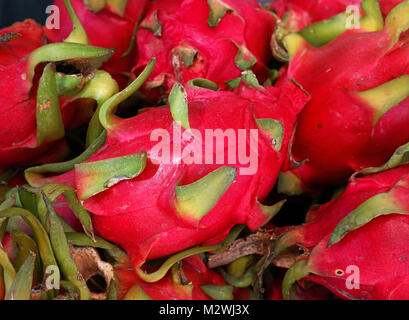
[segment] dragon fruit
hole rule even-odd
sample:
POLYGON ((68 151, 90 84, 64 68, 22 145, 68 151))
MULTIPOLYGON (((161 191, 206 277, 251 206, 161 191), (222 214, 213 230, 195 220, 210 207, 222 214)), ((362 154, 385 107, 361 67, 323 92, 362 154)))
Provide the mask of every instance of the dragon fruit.
MULTIPOLYGON (((202 243, 216 243, 224 239, 233 225, 246 223, 252 229, 258 228, 272 217, 282 204, 266 207, 260 204, 266 197, 274 185, 281 166, 285 159, 287 147, 297 115, 310 98, 293 81, 287 81, 281 89, 273 87, 262 87, 253 81, 244 81, 233 93, 201 88, 197 85, 204 80, 194 81, 184 89, 179 83, 175 85, 170 97, 170 107, 143 109, 140 114, 132 118, 121 119, 111 114, 118 104, 130 96, 147 78, 154 65, 153 59, 145 70, 127 89, 111 98, 102 107, 99 118, 106 129, 108 138, 104 146, 83 163, 77 164, 73 170, 57 177, 43 176, 40 171, 25 173, 30 185, 37 186, 56 182, 73 186, 86 209, 92 213, 96 232, 103 237, 122 246, 131 257, 135 268, 140 267, 145 260, 159 258, 202 243), (218 130, 226 138, 226 129, 231 133, 239 132, 242 142, 229 138, 228 146, 220 145, 212 147, 215 138, 213 130, 218 130), (252 162, 234 159, 235 155, 245 154, 252 162), (245 134, 248 129, 252 134, 245 134)), ((215 84, 205 81, 208 86, 215 88, 215 84)))
MULTIPOLYGON (((277 13, 280 19, 287 19, 295 15, 295 16, 301 24, 298 25, 299 30, 292 30, 294 31, 298 31, 310 25, 333 17, 341 13, 345 13, 348 7, 348 6, 359 5, 364 1, 360 0, 328 0, 314 1, 292 0, 274 0, 269 4, 269 9, 277 13)), ((404 1, 405 0, 380 0, 379 3, 382 14, 385 17, 395 6, 404 1)))
MULTIPOLYGON (((146 4, 148 0, 129 0, 111 1, 99 0, 95 1, 77 0, 72 0, 72 4, 77 14, 87 33, 90 45, 106 48, 114 48, 115 52, 111 59, 102 65, 102 69, 110 73, 117 81, 121 87, 125 87, 128 83, 130 78, 130 72, 134 64, 135 56, 135 51, 133 48, 133 43, 134 39, 133 34, 137 24, 141 17, 146 4)), ((57 29, 50 29, 45 26, 44 31, 48 40, 53 43, 65 40, 69 35, 72 29, 72 23, 70 17, 63 0, 56 0, 53 4, 59 7, 61 28, 57 29)))
POLYGON ((212 299, 201 289, 201 286, 211 285, 214 286, 224 286, 225 282, 220 274, 207 268, 201 259, 197 256, 192 256, 182 261, 179 266, 177 265, 161 280, 153 284, 145 282, 138 277, 135 271, 122 268, 116 268, 119 284, 119 298, 126 300, 208 300, 212 299))
POLYGON ((44 46, 43 34, 41 26, 37 24, 34 20, 28 19, 23 22, 15 22, 12 26, 5 28, 0 31, 0 62, 3 67, 7 66, 16 62, 39 47, 44 46))
POLYGON ((91 98, 88 94, 93 90, 98 92, 98 88, 91 88, 87 85, 92 82, 97 85, 101 82, 101 74, 94 71, 113 54, 112 50, 73 43, 58 43, 46 45, 41 27, 31 19, 0 31, 1 38, 0 49, 0 81, 2 89, 0 93, 0 106, 2 114, 0 125, 3 129, 0 134, 0 167, 4 169, 10 166, 28 165, 35 163, 60 161, 66 153, 66 148, 64 139, 64 129, 70 129, 78 124, 86 116, 81 108, 76 107, 72 102, 79 98, 91 98), (78 74, 64 73, 64 71, 73 68, 78 68, 78 74))
POLYGON ((282 235, 275 248, 275 254, 278 255, 285 250, 293 246, 299 245, 303 249, 310 250, 318 244, 324 237, 332 232, 342 218, 361 204, 377 194, 385 192, 391 189, 401 178, 408 170, 407 165, 402 167, 377 174, 352 180, 342 195, 317 209, 314 208, 307 216, 307 220, 305 224, 291 229, 282 235))
POLYGON ((272 39, 271 46, 276 59, 288 61, 288 57, 282 47, 282 41, 284 36, 290 32, 299 32, 311 45, 322 45, 345 31, 346 12, 348 5, 358 5, 362 0, 335 0, 313 1, 291 0, 273 0, 270 4, 268 8, 277 14, 278 26, 272 39), (320 22, 325 21, 326 26, 320 22))
POLYGON ((350 33, 359 32, 380 30, 382 27, 382 15, 386 17, 390 10, 404 0, 326 0, 317 2, 311 1, 303 1, 279 0, 271 2, 270 9, 277 13, 277 26, 270 43, 274 57, 280 61, 284 62, 288 62, 289 58, 284 42, 285 37, 291 33, 297 32, 312 46, 319 47, 328 43, 346 31, 350 33))
POLYGON ((157 66, 144 87, 148 96, 155 101, 163 96, 167 97, 175 82, 179 82, 183 84, 192 79, 203 78, 213 81, 221 88, 227 88, 225 83, 240 76, 243 70, 252 69, 262 82, 270 76, 266 65, 270 62, 271 56, 268 44, 275 26, 274 18, 270 13, 262 9, 256 0, 230 0, 226 1, 214 0, 180 0, 172 1, 161 0, 149 3, 146 14, 140 24, 137 36, 138 58, 135 69, 139 71, 146 66, 153 55, 157 57, 157 66))
POLYGON ((393 9, 387 17, 382 30, 371 32, 346 32, 325 46, 318 48, 310 46, 297 34, 290 35, 286 39, 291 58, 287 77, 296 80, 311 96, 311 100, 299 117, 291 152, 295 165, 290 164, 288 169, 280 175, 279 191, 297 194, 303 190, 311 191, 325 185, 345 183, 350 175, 367 167, 376 167, 385 162, 393 153, 395 149, 409 141, 409 131, 405 129, 409 122, 409 94, 408 55, 407 35, 401 32, 406 30, 406 17, 409 13, 409 2, 405 1, 393 9))
POLYGON ((280 254, 293 245, 297 245, 308 251, 308 257, 303 256, 288 270, 283 283, 283 295, 288 298, 291 293, 291 286, 294 282, 303 278, 323 285, 341 297, 348 299, 409 299, 409 283, 405 280, 408 250, 402 244, 408 236, 409 210, 408 202, 409 196, 409 166, 405 165, 392 170, 357 179, 350 184, 342 195, 320 208, 310 223, 292 229, 279 240, 275 249, 276 256, 280 254))
POLYGON ((298 31, 307 26, 330 18, 338 14, 346 11, 347 6, 360 4, 362 0, 330 0, 316 1, 288 0, 273 0, 270 4, 268 8, 276 13, 280 19, 286 19, 295 16, 301 24, 298 26, 298 30, 292 30, 294 31, 298 31))
POLYGON ((379 13, 374 10, 374 7, 379 5, 383 17, 386 17, 391 10, 404 0, 379 0, 379 4, 377 0, 335 0, 313 1, 291 0, 273 0, 269 7, 269 9, 275 12, 279 18, 280 27, 278 31, 283 32, 282 27, 288 32, 299 32, 310 44, 319 46, 328 42, 337 36, 346 31, 346 23, 348 19, 354 23, 352 14, 356 11, 360 14, 360 25, 354 27, 358 29, 362 28, 365 29, 371 26, 376 20, 379 13), (358 10, 361 3, 361 11, 358 10))
MULTIPOLYGON (((26 20, 26 21, 13 24, 11 27, 5 28, 0 31, 0 72, 2 73, 13 64, 17 62, 29 53, 44 45, 43 38, 42 40, 43 35, 41 27, 32 20, 26 20)), ((3 92, 9 95, 8 89, 3 92)), ((6 120, 7 116, 1 119, 6 120)), ((2 163, 1 167, 5 167, 2 163)))

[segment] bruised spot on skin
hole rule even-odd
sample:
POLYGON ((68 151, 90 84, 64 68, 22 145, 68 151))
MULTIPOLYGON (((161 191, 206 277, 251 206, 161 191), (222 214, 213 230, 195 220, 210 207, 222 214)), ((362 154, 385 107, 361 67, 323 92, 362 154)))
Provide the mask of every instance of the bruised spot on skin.
POLYGON ((45 104, 39 105, 39 109, 40 113, 42 113, 46 110, 50 109, 51 107, 51 101, 48 100, 45 104))
POLYGON ((5 43, 17 38, 21 37, 22 35, 18 33, 10 32, 8 33, 7 33, 0 35, 0 44, 5 43))

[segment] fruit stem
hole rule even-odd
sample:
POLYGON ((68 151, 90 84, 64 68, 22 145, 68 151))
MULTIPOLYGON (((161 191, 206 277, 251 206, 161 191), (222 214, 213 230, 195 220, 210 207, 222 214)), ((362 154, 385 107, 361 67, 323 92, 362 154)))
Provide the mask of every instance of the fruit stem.
POLYGON ((305 260, 301 260, 297 262, 287 271, 283 280, 282 289, 283 298, 286 300, 290 300, 291 298, 291 288, 294 283, 299 280, 300 280, 305 277, 309 274, 309 271, 307 267, 309 261, 305 260))
POLYGON ((136 268, 136 272, 143 281, 151 283, 156 282, 160 280, 165 277, 170 268, 175 264, 180 261, 191 256, 210 251, 213 251, 220 248, 222 245, 214 245, 212 246, 191 248, 178 253, 174 255, 167 259, 159 269, 155 272, 149 274, 144 271, 139 267, 136 268))
POLYGON ((123 102, 135 93, 143 84, 146 81, 153 69, 155 64, 156 59, 154 56, 149 63, 142 73, 139 75, 137 79, 132 82, 129 86, 122 91, 116 94, 105 102, 102 106, 99 113, 99 120, 103 127, 109 131, 114 129, 114 127, 120 122, 120 118, 115 116, 114 114, 118 105, 123 102))
POLYGON ((73 25, 73 30, 69 36, 63 41, 65 42, 69 42, 82 44, 89 45, 89 40, 87 34, 85 30, 74 9, 70 0, 64 0, 64 3, 69 15, 73 25))

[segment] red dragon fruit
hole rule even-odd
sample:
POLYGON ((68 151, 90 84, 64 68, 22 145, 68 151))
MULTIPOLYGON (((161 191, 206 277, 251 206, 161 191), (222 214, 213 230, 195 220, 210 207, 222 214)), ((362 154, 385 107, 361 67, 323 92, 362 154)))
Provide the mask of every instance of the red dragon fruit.
POLYGON ((310 190, 326 184, 344 184, 350 175, 367 167, 376 167, 383 163, 392 155, 394 150, 409 141, 409 131, 405 129, 409 123, 409 89, 409 79, 408 70, 409 54, 408 37, 401 33, 406 30, 406 17, 409 13, 409 2, 405 1, 393 9, 386 19, 384 28, 380 31, 372 32, 346 32, 325 46, 318 48, 311 47, 296 33, 285 38, 291 57, 288 73, 288 77, 298 82, 311 96, 311 100, 299 117, 291 151, 293 159, 301 165, 294 165, 280 175, 279 191, 296 194, 302 190, 310 190))
MULTIPOLYGON (((284 159, 296 116, 308 100, 308 95, 291 81, 287 81, 281 89, 260 86, 254 82, 244 83, 232 93, 197 87, 195 81, 186 87, 187 93, 180 84, 176 84, 170 96, 170 107, 163 107, 146 109, 133 118, 121 119, 111 114, 118 104, 126 99, 146 80, 155 63, 153 59, 146 69, 131 86, 105 103, 100 111, 100 120, 109 133, 106 143, 84 163, 77 164, 73 170, 61 176, 52 178, 42 177, 39 171, 34 174, 26 174, 28 181, 35 186, 57 182, 74 186, 85 208, 92 213, 96 232, 103 237, 121 245, 133 260, 134 266, 138 267, 146 260, 165 256, 208 241, 216 243, 222 240, 234 225, 246 223, 251 229, 256 229, 271 218, 280 205, 265 207, 260 204, 266 197, 274 185, 284 159), (220 144, 213 148, 214 138, 220 134, 229 140, 228 145, 220 144), (241 158, 245 153, 250 162, 241 158)), ((214 84, 204 82, 214 88, 214 84)))
MULTIPOLYGON (((134 64, 135 56, 135 51, 132 46, 134 41, 133 33, 141 17, 146 4, 149 0, 126 0, 114 1, 98 0, 94 1, 82 0, 72 0, 72 4, 77 14, 87 33, 90 45, 106 48, 114 48, 115 52, 112 58, 104 64, 102 68, 108 72, 117 80, 121 87, 125 87, 128 83, 130 78, 130 72, 134 64)), ((53 3, 60 8, 60 20, 61 28, 55 29, 44 28, 48 40, 52 42, 60 42, 66 39, 69 35, 72 29, 72 23, 70 17, 63 0, 57 0, 53 3)))
POLYGON ((405 165, 388 171, 357 179, 351 183, 343 194, 320 208, 314 215, 314 219, 309 223, 291 230, 280 239, 274 251, 278 255, 295 244, 310 252, 306 261, 304 256, 291 267, 287 273, 283 283, 283 295, 288 298, 291 293, 291 285, 297 280, 304 278, 322 284, 341 297, 348 299, 409 299, 409 282, 405 279, 406 271, 408 267, 407 262, 408 249, 403 245, 409 233, 409 208, 408 204, 409 194, 409 166, 405 165))
POLYGON ((27 165, 35 163, 59 161, 65 153, 64 128, 71 129, 84 115, 71 102, 79 97, 89 98, 88 94, 92 91, 88 84, 93 76, 92 82, 96 83, 101 82, 101 74, 94 71, 113 54, 112 50, 73 43, 58 43, 46 45, 41 27, 31 19, 0 31, 0 58, 0 81, 2 89, 0 93, 0 103, 2 115, 0 125, 3 129, 0 134, 0 167, 5 168, 9 166, 27 165), (78 67, 78 74, 65 73, 58 68, 78 67))
POLYGON ((180 266, 176 266, 161 280, 153 284, 147 283, 140 279, 134 271, 121 268, 116 268, 119 284, 119 298, 126 300, 208 300, 212 299, 201 289, 201 286, 225 286, 225 282, 220 274, 207 268, 201 259, 197 256, 192 256, 182 261, 180 266))
POLYGON ((37 24, 34 20, 28 19, 23 22, 17 22, 11 26, 3 29, 0 32, 0 64, 4 67, 16 62, 39 47, 43 46, 44 44, 43 34, 41 26, 37 24))
MULTIPOLYGON (((304 22, 302 19, 300 21, 305 23, 299 27, 303 28, 307 26, 333 17, 341 13, 346 13, 348 6, 357 5, 361 4, 362 0, 322 0, 318 1, 316 0, 312 1, 294 0, 273 0, 268 8, 276 12, 280 19, 287 18, 286 15, 290 16, 294 14, 299 17, 304 18, 304 22)), ((379 0, 379 3, 382 14, 385 17, 395 6, 404 1, 405 0, 379 0)), ((299 29, 293 31, 299 31, 299 29)))
POLYGON ((319 47, 328 43, 346 31, 350 33, 381 30, 383 25, 382 14, 385 18, 391 9, 404 0, 332 0, 316 1, 278 0, 271 3, 270 9, 277 13, 277 26, 270 43, 274 57, 280 61, 288 62, 289 58, 284 42, 285 37, 290 33, 297 32, 312 46, 319 47))
MULTIPOLYGON (((44 45, 44 42, 42 28, 33 20, 29 19, 23 22, 18 22, 9 27, 0 30, 0 73, 11 65, 17 62, 25 56, 36 49, 44 45)), ((8 165, 0 164, 0 172, 8 165)), ((2 117, 3 121, 10 121, 6 117, 2 117)), ((4 94, 10 95, 7 89, 4 92, 4 94)))
POLYGON ((299 32, 310 44, 319 46, 328 42, 337 36, 346 31, 346 23, 349 18, 351 22, 358 22, 353 20, 353 14, 359 13, 361 19, 359 26, 355 24, 355 28, 371 28, 380 12, 374 12, 374 7, 379 5, 383 18, 397 5, 404 0, 364 0, 330 0, 314 1, 292 0, 273 0, 268 8, 276 13, 280 19, 280 26, 288 31, 295 32, 299 32), (359 6, 362 2, 362 7, 359 11, 359 6))
POLYGON ((306 224, 291 229, 282 235, 276 246, 275 251, 277 255, 286 249, 296 245, 308 250, 312 249, 315 246, 327 235, 331 233, 342 218, 361 204, 377 194, 385 192, 392 188, 409 169, 404 166, 399 168, 374 175, 364 177, 351 181, 343 194, 318 209, 314 209, 307 215, 308 219, 306 224))
POLYGON ((311 24, 328 19, 338 14, 346 11, 347 6, 352 5, 360 4, 362 0, 323 0, 319 1, 315 0, 311 1, 295 0, 274 0, 269 4, 269 9, 277 13, 280 19, 289 18, 294 14, 298 18, 305 18, 298 21, 303 22, 299 29, 293 31, 297 31, 311 24))
POLYGON ((162 94, 167 97, 175 82, 179 82, 183 84, 192 79, 203 78, 213 81, 221 88, 226 88, 226 82, 239 77, 243 70, 252 69, 262 82, 269 77, 269 71, 266 66, 271 59, 271 55, 268 44, 275 26, 274 18, 270 13, 262 9, 256 0, 178 0, 172 1, 161 0, 149 3, 146 15, 140 24, 137 36, 138 56, 137 71, 145 67, 153 55, 157 57, 157 66, 145 86, 146 90, 156 88, 156 97, 151 90, 146 92, 153 100, 162 94))

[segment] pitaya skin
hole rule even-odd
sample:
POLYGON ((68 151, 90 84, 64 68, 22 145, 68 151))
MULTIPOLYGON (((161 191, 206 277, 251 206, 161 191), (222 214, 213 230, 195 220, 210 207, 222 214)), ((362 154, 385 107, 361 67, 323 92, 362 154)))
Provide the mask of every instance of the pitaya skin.
MULTIPOLYGON (((201 259, 197 256, 192 256, 182 261, 181 268, 190 284, 186 285, 183 285, 173 278, 171 272, 168 273, 165 278, 155 283, 148 283, 139 278, 136 273, 132 270, 117 267, 116 272, 119 283, 119 299, 123 299, 128 291, 136 284, 144 291, 147 296, 153 300, 213 300, 201 290, 200 286, 209 284, 213 285, 222 286, 226 284, 222 276, 216 272, 207 268, 201 259)), ((135 299, 139 297, 134 297, 135 299)))
MULTIPOLYGON (((289 26, 293 27, 292 31, 298 31, 310 25, 330 18, 340 13, 344 13, 349 5, 360 5, 363 0, 314 0, 310 1, 296 0, 273 0, 270 4, 268 8, 276 13, 281 20, 287 15, 289 16, 285 19, 289 19, 292 21, 285 21, 289 26)), ((395 6, 404 1, 405 0, 380 0, 379 3, 382 14, 385 17, 395 6)))
POLYGON ((294 264, 285 277, 283 287, 283 294, 288 297, 290 284, 303 278, 321 284, 342 298, 349 299, 396 300, 409 298, 409 283, 406 279, 408 264, 407 260, 408 250, 404 244, 409 234, 409 201, 409 166, 405 165, 396 169, 358 179, 351 183, 343 194, 318 210, 312 222, 294 229, 280 239, 276 252, 278 254, 288 247, 296 244, 308 249, 310 253, 307 259, 303 258, 294 264), (346 280, 352 275, 346 271, 349 266, 357 267, 359 271, 359 288, 351 289, 346 286, 346 280))
POLYGON ((158 100, 168 95, 175 82, 185 83, 190 80, 197 78, 203 78, 213 81, 222 89, 227 89, 226 82, 239 77, 244 69, 252 69, 261 83, 269 77, 269 71, 266 66, 272 58, 268 44, 276 24, 273 15, 260 7, 256 0, 229 0, 225 1, 215 0, 178 0, 172 1, 161 0, 149 3, 146 14, 140 24, 137 36, 138 58, 135 70, 140 72, 153 56, 157 57, 157 65, 144 87, 144 93, 153 100, 158 100), (209 6, 216 8, 219 6, 232 8, 233 12, 229 9, 225 14, 219 16, 220 20, 212 22, 213 26, 209 26, 208 20, 210 11, 209 6), (239 47, 244 56, 234 62, 239 53, 239 47))
POLYGON ((4 37, 9 33, 14 40, 5 42, 0 40, 0 64, 4 67, 12 64, 18 61, 25 56, 39 47, 44 46, 44 35, 41 26, 37 24, 34 20, 28 19, 23 22, 15 22, 12 26, 4 28, 0 31, 0 37, 4 37))
POLYGON ((374 32, 346 32, 323 47, 315 48, 306 43, 300 36, 294 34, 288 37, 291 59, 288 71, 288 77, 298 82, 311 96, 311 100, 299 117, 291 152, 294 160, 302 162, 301 166, 291 166, 280 177, 279 190, 290 194, 319 189, 324 185, 344 184, 352 173, 371 167, 376 167, 385 162, 399 146, 403 145, 409 141, 409 132, 405 129, 409 122, 408 94, 403 83, 408 80, 409 46, 404 32, 400 38, 396 27, 409 11, 409 4, 406 0, 388 14, 383 30, 374 32), (388 97, 382 105, 380 97, 388 97), (387 95, 386 91, 393 92, 387 95))
MULTIPOLYGON (((96 13, 86 6, 87 0, 72 0, 72 4, 77 14, 87 33, 89 39, 90 45, 106 48, 114 48, 115 52, 111 59, 102 65, 102 69, 110 73, 123 89, 128 83, 130 79, 130 71, 134 65, 135 55, 135 48, 131 52, 127 52, 132 44, 131 41, 134 30, 143 13, 147 0, 132 0, 126 1, 126 6, 123 12, 118 12, 117 8, 107 5, 96 13), (126 56, 122 57, 125 53, 129 53, 126 56)), ((59 6, 61 29, 49 29, 45 26, 44 31, 48 41, 52 43, 61 42, 67 38, 71 32, 73 27, 67 10, 64 4, 63 0, 55 0, 54 5, 59 6)))
POLYGON ((323 205, 308 216, 313 216, 308 222, 303 225, 292 228, 282 235, 276 246, 276 254, 278 254, 287 248, 295 245, 299 245, 309 250, 316 246, 323 238, 331 233, 337 225, 346 215, 354 210, 361 204, 377 194, 389 191, 401 178, 405 174, 408 172, 409 166, 403 166, 398 168, 377 174, 355 179, 349 183, 342 195, 323 205))
MULTIPOLYGON (((28 177, 28 181, 35 186, 56 182, 70 185, 77 189, 78 196, 87 210, 92 213, 95 230, 101 236, 122 246, 131 258, 135 267, 142 265, 145 260, 159 258, 205 242, 216 243, 221 242, 234 225, 246 223, 253 230, 267 222, 273 213, 260 204, 266 197, 275 184, 281 166, 286 158, 287 147, 297 115, 309 99, 305 92, 289 80, 282 89, 271 87, 260 88, 249 86, 244 83, 234 92, 226 92, 186 86, 190 127, 199 130, 203 138, 205 129, 256 129, 260 130, 258 141, 258 171, 253 175, 239 175, 239 171, 249 165, 235 164, 226 165, 228 161, 226 151, 224 164, 194 164, 178 163, 177 156, 171 158, 171 164, 162 162, 154 164, 158 160, 151 150, 158 144, 151 139, 151 133, 157 129, 168 130, 171 146, 176 140, 172 140, 175 121, 172 117, 169 107, 151 108, 132 118, 122 119, 114 117, 108 122, 103 114, 99 115, 108 131, 106 143, 83 164, 76 165, 75 169, 61 176, 41 179, 28 177), (146 166, 139 176, 112 185, 103 192, 90 193, 89 187, 97 185, 98 174, 94 176, 91 171, 81 169, 108 159, 119 159, 124 156, 139 154, 145 150, 147 154, 146 166), (194 205, 188 212, 176 207, 180 204, 175 192, 175 186, 186 186, 205 178, 211 177, 210 173, 236 180, 231 184, 221 183, 226 187, 226 191, 213 191, 218 198, 213 200, 207 212, 202 212, 194 205), (259 127, 255 119, 275 119, 281 122, 284 132, 280 150, 276 150, 272 142, 272 137, 259 127)), ((200 207, 207 206, 206 199, 200 207)), ((251 143, 247 135, 247 147, 251 143)))
MULTIPOLYGON (((11 27, 0 30, 0 35, 6 36, 15 35, 0 43, 0 84, 2 88, 0 92, 0 110, 2 114, 0 125, 2 129, 0 136, 0 168, 4 169, 10 166, 21 166, 40 163, 60 161, 66 155, 67 149, 63 137, 59 132, 58 136, 45 136, 38 140, 38 129, 36 120, 37 106, 41 114, 53 108, 51 100, 44 101, 44 105, 37 104, 40 97, 46 98, 46 94, 56 95, 56 102, 60 105, 61 121, 68 130, 78 119, 77 110, 69 97, 58 97, 58 93, 51 92, 50 85, 44 85, 41 94, 39 87, 41 70, 55 73, 55 67, 48 65, 46 69, 43 64, 49 60, 57 62, 71 59, 86 60, 86 56, 90 58, 98 58, 102 61, 109 58, 112 54, 112 50, 74 44, 63 44, 45 45, 42 27, 30 19, 22 23, 16 23, 11 27), (78 51, 82 51, 79 55, 78 51)), ((44 126, 50 128, 50 122, 44 126)), ((44 120, 51 121, 51 117, 44 120)), ((86 83, 85 78, 82 85, 86 83)))
MULTIPOLYGON (((10 27, 0 30, 0 35, 4 35, 8 33, 15 33, 20 35, 9 41, 0 44, 0 69, 2 88, 0 94, 0 98, 2 109, 2 116, 0 122, 2 129, 0 147, 0 166, 5 167, 15 164, 24 164, 25 161, 41 157, 51 145, 45 145, 34 150, 27 156, 27 150, 11 147, 18 142, 26 140, 27 134, 35 131, 35 113, 25 112, 26 107, 35 109, 35 92, 30 92, 31 84, 27 71, 29 60, 20 60, 34 50, 44 45, 44 35, 42 31, 42 27, 33 20, 27 20, 23 22, 16 23, 10 27), (21 114, 16 113, 21 108, 21 114), (16 106, 14 109, 9 106, 16 106)), ((56 160, 56 157, 50 161, 56 160)))
POLYGON ((277 26, 270 43, 274 57, 280 61, 285 62, 289 62, 289 57, 285 48, 284 39, 290 33, 298 32, 309 44, 315 47, 320 47, 325 45, 347 31, 350 33, 357 33, 377 31, 382 29, 383 25, 383 18, 387 16, 391 9, 402 2, 404 0, 329 0, 317 1, 277 0, 270 3, 270 9, 276 15, 277 21, 277 26), (359 13, 359 18, 355 15, 359 13))
POLYGON ((286 21, 284 23, 286 28, 294 32, 297 32, 308 26, 321 21, 326 20, 342 12, 345 12, 348 5, 354 5, 359 4, 362 0, 325 0, 321 1, 315 0, 310 1, 296 0, 274 0, 269 4, 268 9, 276 13, 279 19, 286 21))

